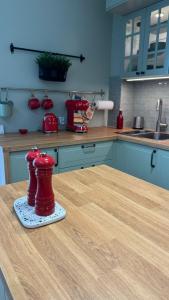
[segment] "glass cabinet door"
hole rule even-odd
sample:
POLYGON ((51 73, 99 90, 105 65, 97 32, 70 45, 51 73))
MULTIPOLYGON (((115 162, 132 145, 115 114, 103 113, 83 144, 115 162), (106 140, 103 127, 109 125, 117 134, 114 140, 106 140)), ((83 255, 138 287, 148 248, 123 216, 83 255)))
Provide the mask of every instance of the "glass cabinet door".
POLYGON ((139 13, 135 13, 127 16, 124 20, 124 30, 125 34, 124 39, 124 58, 123 73, 129 75, 140 75, 137 73, 141 73, 142 59, 142 47, 143 43, 142 43, 144 35, 143 26, 144 20, 143 22, 144 16, 144 10, 140 11, 139 10, 139 13))
POLYGON ((146 31, 145 45, 144 54, 144 70, 147 76, 152 74, 156 75, 160 74, 161 75, 168 74, 168 56, 169 58, 168 51, 168 42, 169 22, 169 1, 164 1, 157 5, 153 5, 154 9, 151 8, 147 10, 146 31), (168 5, 165 5, 166 2, 168 5))

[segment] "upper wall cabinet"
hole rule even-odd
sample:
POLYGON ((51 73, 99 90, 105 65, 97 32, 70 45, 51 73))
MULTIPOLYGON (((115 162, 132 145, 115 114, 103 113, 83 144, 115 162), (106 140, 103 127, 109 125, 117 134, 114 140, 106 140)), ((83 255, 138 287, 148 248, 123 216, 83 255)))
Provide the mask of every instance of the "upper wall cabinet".
POLYGON ((141 10, 141 11, 131 14, 124 18, 124 56, 123 73, 125 74, 133 76, 134 75, 139 75, 142 71, 143 73, 142 67, 143 63, 142 59, 144 40, 144 32, 145 14, 145 10, 141 10))
POLYGON ((122 73, 124 77, 137 76, 160 75, 169 75, 169 0, 164 1, 160 1, 159 3, 137 12, 124 17, 124 33, 123 60, 124 60, 122 73))
POLYGON ((146 23, 145 32, 145 45, 143 55, 143 68, 147 75, 164 75, 169 73, 169 61, 168 63, 169 57, 169 1, 167 0, 151 7, 147 9, 146 20, 145 25, 146 23))

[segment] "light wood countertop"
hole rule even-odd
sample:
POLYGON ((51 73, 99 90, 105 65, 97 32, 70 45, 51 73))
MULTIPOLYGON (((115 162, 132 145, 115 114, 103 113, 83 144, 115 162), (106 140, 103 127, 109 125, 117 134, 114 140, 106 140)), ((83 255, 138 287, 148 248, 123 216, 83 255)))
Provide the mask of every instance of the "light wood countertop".
POLYGON ((53 176, 53 185, 56 198, 67 211, 67 218, 57 223, 37 229, 26 229, 21 226, 12 209, 13 201, 26 193, 26 182, 7 185, 0 188, 0 267, 3 273, 14 300, 81 300, 165 300, 169 299, 169 191, 160 188, 106 166, 97 167, 53 176))
POLYGON ((126 135, 119 135, 118 133, 131 130, 133 129, 129 128, 124 128, 123 130, 119 130, 109 127, 97 127, 95 128, 89 128, 88 133, 80 134, 82 133, 75 133, 67 131, 60 131, 59 133, 45 134, 41 132, 32 132, 25 135, 22 135, 18 133, 9 133, 4 135, 0 135, 0 146, 3 147, 4 152, 8 152, 7 153, 15 151, 29 150, 33 146, 37 146, 40 148, 45 148, 62 146, 71 145, 101 141, 116 140, 122 140, 135 143, 149 146, 166 150, 169 150, 169 140, 162 140, 160 141, 142 138, 125 136, 126 135))
POLYGON ((89 128, 88 133, 77 133, 66 131, 61 131, 57 133, 47 134, 40 132, 34 132, 23 135, 18 133, 14 134, 10 134, 0 135, 0 144, 5 150, 10 152, 13 151, 29 150, 33 146, 38 146, 39 148, 54 147, 66 145, 80 144, 84 143, 109 140, 114 138, 116 139, 117 134, 115 133, 119 130, 106 127, 99 127, 95 128, 89 128))

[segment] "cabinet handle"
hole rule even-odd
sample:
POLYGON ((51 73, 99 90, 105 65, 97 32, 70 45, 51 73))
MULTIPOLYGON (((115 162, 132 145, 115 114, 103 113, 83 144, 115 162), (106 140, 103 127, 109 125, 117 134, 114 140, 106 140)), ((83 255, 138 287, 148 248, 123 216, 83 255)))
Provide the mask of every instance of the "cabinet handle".
POLYGON ((136 72, 136 75, 140 75, 140 72, 136 72))
POLYGON ((83 149, 88 148, 92 148, 96 146, 97 145, 94 144, 90 145, 82 145, 81 148, 83 149))
POLYGON ((143 71, 142 70, 141 75, 144 75, 145 73, 145 71, 143 71))
POLYGON ((153 150, 151 156, 151 167, 154 168, 155 168, 155 164, 153 163, 154 157, 155 152, 156 154, 156 150, 153 150))
POLYGON ((56 154, 56 162, 55 167, 59 166, 58 165, 58 149, 54 149, 54 151, 56 154))

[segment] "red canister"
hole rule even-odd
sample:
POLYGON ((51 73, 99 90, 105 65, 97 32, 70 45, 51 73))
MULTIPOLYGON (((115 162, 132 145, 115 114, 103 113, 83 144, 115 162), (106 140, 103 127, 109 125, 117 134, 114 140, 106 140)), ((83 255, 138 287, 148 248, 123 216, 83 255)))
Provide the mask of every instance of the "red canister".
POLYGON ((42 153, 34 160, 33 164, 36 169, 37 183, 37 192, 35 198, 35 213, 40 216, 47 216, 51 215, 54 211, 55 210, 55 206, 54 195, 52 187, 52 176, 53 166, 55 165, 55 161, 53 157, 50 156, 45 153, 42 153))
POLYGON ((37 188, 37 181, 35 173, 35 167, 33 165, 33 160, 37 157, 39 156, 40 152, 35 146, 30 152, 28 152, 25 158, 26 159, 28 164, 29 178, 28 195, 27 193, 28 204, 31 206, 35 206, 35 196, 37 188))

